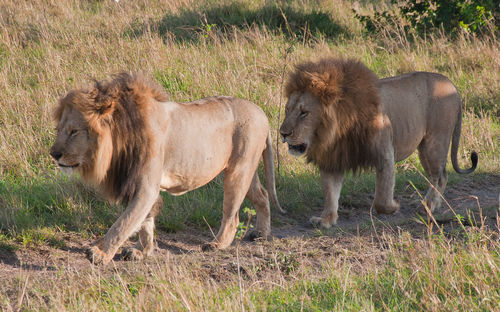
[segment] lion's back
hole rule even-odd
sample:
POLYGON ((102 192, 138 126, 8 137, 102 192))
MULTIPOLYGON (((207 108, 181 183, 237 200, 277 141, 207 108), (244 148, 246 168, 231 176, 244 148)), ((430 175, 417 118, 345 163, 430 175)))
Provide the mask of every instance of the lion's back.
POLYGON ((381 79, 379 87, 383 112, 388 115, 392 126, 394 145, 396 153, 396 160, 404 159, 414 151, 425 135, 439 130, 444 122, 455 124, 461 104, 460 98, 457 90, 451 81, 445 76, 437 73, 423 72, 412 72, 403 75, 381 79))
POLYGON ((261 131, 267 134, 269 130, 269 123, 266 115, 260 107, 251 101, 231 96, 212 96, 189 103, 190 105, 194 104, 199 105, 222 105, 232 112, 234 120, 235 126, 250 132, 261 131))

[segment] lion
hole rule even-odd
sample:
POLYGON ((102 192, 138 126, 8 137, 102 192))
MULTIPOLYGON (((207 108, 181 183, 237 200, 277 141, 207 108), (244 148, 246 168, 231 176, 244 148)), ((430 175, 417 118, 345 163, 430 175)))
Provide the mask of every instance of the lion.
POLYGON ((214 240, 204 245, 202 249, 226 248, 232 243, 239 223, 238 211, 245 196, 254 204, 257 214, 256 229, 249 236, 267 238, 270 234, 270 212, 268 191, 275 208, 283 213, 276 194, 272 146, 267 117, 261 108, 251 102, 233 97, 214 96, 187 103, 169 101, 167 95, 155 84, 145 79, 143 75, 122 73, 109 80, 97 82, 91 87, 73 90, 61 99, 55 111, 57 137, 49 152, 59 167, 68 174, 79 173, 84 181, 94 185, 112 202, 126 204, 126 209, 103 237, 94 242, 88 250, 88 258, 96 264, 106 264, 112 259, 119 248, 134 232, 139 231, 139 238, 135 247, 124 249, 122 254, 125 259, 140 260, 150 255, 154 249, 154 220, 162 203, 160 190, 175 195, 180 195, 205 185, 223 171, 224 185, 223 216, 220 229, 214 240), (267 192, 261 184, 257 172, 258 162, 263 157, 267 192))
POLYGON ((432 212, 440 207, 442 194, 447 182, 446 162, 451 139, 451 158, 454 170, 461 174, 472 173, 477 166, 478 158, 475 152, 471 153, 472 167, 465 170, 458 168, 457 153, 461 131, 461 99, 456 88, 448 78, 440 74, 425 72, 415 72, 379 80, 373 72, 360 62, 352 59, 325 58, 318 61, 298 64, 287 80, 285 90, 287 98, 285 117, 280 129, 283 142, 288 143, 290 153, 297 156, 305 155, 308 161, 319 167, 325 201, 321 217, 313 217, 309 220, 313 225, 329 228, 338 221, 338 203, 345 171, 357 172, 372 168, 376 170, 375 196, 372 205, 378 213, 391 214, 399 211, 399 204, 393 197, 395 181, 395 162, 405 159, 417 149, 422 166, 430 178, 431 185, 423 201, 432 212))

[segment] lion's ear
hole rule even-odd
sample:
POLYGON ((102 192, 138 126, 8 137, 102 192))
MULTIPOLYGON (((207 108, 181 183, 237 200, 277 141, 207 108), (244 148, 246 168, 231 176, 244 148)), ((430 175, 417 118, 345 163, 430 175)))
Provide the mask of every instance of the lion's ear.
POLYGON ((330 99, 329 101, 321 101, 324 103, 331 103, 331 99, 338 97, 341 95, 341 89, 336 76, 335 78, 335 73, 326 72, 322 73, 313 73, 305 72, 305 77, 310 81, 311 91, 320 97, 329 97, 330 99))
POLYGON ((96 86, 90 90, 88 94, 90 99, 93 103, 93 113, 97 119, 105 121, 111 120, 114 111, 116 106, 117 98, 115 95, 115 92, 109 92, 113 90, 103 89, 102 86, 97 83, 96 82, 96 86))
POLYGON ((311 86, 313 90, 317 90, 321 92, 326 88, 325 77, 326 79, 325 74, 313 73, 308 72, 304 72, 304 78, 309 81, 311 86))

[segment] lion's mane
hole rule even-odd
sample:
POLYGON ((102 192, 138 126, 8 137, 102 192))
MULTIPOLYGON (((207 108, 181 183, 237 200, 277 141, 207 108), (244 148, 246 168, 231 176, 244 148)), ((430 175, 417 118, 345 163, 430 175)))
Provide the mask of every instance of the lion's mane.
POLYGON ((288 78, 285 88, 285 93, 288 98, 294 92, 302 93, 309 92, 319 100, 322 108, 321 117, 306 155, 308 160, 316 164, 323 170, 330 172, 356 171, 375 166, 377 159, 373 140, 381 126, 382 122, 380 98, 378 88, 379 79, 373 72, 360 62, 355 60, 345 60, 334 58, 327 58, 316 62, 308 62, 296 65, 296 69, 288 78))
POLYGON ((90 155, 86 155, 86 160, 80 168, 80 172, 85 180, 95 183, 111 201, 121 201, 126 203, 134 196, 140 182, 141 172, 151 153, 150 148, 153 138, 146 120, 149 106, 152 100, 163 101, 169 100, 167 95, 155 84, 145 79, 142 75, 137 74, 119 73, 110 81, 95 81, 94 86, 88 89, 73 90, 60 100, 54 116, 57 124, 62 117, 64 110, 71 107, 80 111, 87 122, 89 127, 88 131, 97 137, 90 149, 90 155))

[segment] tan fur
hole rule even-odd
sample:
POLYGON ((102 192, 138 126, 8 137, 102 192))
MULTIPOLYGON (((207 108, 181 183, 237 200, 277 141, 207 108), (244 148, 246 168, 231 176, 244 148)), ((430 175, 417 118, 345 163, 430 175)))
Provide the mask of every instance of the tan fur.
POLYGON ((286 116, 280 129, 284 142, 288 143, 292 154, 306 154, 307 159, 319 166, 325 195, 325 208, 321 218, 313 217, 310 222, 328 227, 336 223, 339 196, 344 172, 375 167, 377 175, 375 197, 373 205, 379 213, 393 213, 400 207, 393 198, 394 180, 394 162, 404 159, 418 149, 422 165, 430 177, 431 182, 437 189, 430 187, 426 197, 426 203, 432 211, 440 206, 441 198, 438 192, 444 192, 447 176, 445 168, 449 146, 452 139, 452 162, 455 170, 460 173, 473 172, 477 164, 477 154, 471 153, 472 167, 466 170, 459 169, 457 162, 457 151, 460 134, 461 118, 461 101, 455 86, 445 77, 436 73, 415 72, 400 76, 379 80, 374 73, 358 61, 329 58, 314 62, 307 62, 296 66, 295 72, 291 73, 286 85, 286 95, 289 99, 286 106, 286 116))
POLYGON ((273 156, 268 121, 262 110, 253 103, 232 97, 213 97, 185 104, 168 101, 168 97, 154 84, 147 81, 141 76, 122 73, 110 81, 98 82, 91 88, 71 91, 62 99, 55 111, 58 134, 50 152, 62 170, 70 173, 78 172, 84 180, 95 185, 112 201, 125 203, 127 208, 102 239, 97 240, 89 250, 89 258, 96 263, 106 263, 111 260, 118 249, 134 232, 139 231, 139 241, 135 247, 124 250, 125 259, 142 259, 154 250, 153 241, 154 219, 161 204, 160 189, 176 196, 206 184, 221 172, 225 173, 223 213, 222 225, 214 241, 206 247, 225 248, 232 242, 238 223, 238 210, 245 196, 256 205, 257 215, 256 234, 265 237, 270 234, 270 219, 268 193, 262 188, 256 172, 259 159, 263 156, 268 190, 277 209, 283 212, 278 202, 274 182, 273 156))

